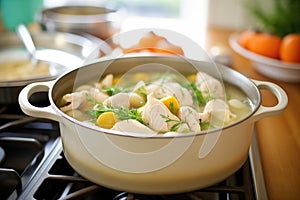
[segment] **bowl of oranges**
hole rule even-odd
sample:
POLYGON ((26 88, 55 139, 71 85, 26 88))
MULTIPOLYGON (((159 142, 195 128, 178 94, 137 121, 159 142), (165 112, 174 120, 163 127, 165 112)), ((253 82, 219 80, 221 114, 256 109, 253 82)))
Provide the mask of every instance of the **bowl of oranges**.
POLYGON ((254 67, 257 71, 266 76, 274 79, 286 82, 296 83, 300 83, 300 34, 289 34, 281 38, 278 36, 262 32, 258 32, 250 30, 246 30, 239 33, 233 33, 229 38, 229 43, 233 50, 239 54, 252 61, 254 67))

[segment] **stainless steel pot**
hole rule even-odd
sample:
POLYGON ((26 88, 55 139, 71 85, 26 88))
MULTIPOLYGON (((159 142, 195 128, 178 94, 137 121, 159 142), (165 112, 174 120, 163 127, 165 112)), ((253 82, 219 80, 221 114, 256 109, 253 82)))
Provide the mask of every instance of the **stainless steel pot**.
POLYGON ((63 113, 59 108, 60 99, 66 93, 72 91, 74 85, 81 84, 89 80, 99 78, 98 75, 104 73, 124 73, 138 66, 148 63, 156 63, 169 66, 183 73, 195 71, 189 65, 191 64, 202 71, 212 73, 213 67, 211 63, 191 60, 186 61, 174 56, 168 57, 153 56, 149 57, 130 57, 111 60, 104 60, 87 65, 78 70, 73 70, 54 81, 30 84, 21 91, 19 98, 20 107, 27 115, 51 119, 60 122, 61 135, 63 144, 64 153, 71 166, 84 177, 96 183, 113 189, 137 193, 160 194, 185 192, 205 187, 223 180, 240 168, 247 158, 252 136, 254 122, 262 118, 280 114, 285 108, 288 101, 286 93, 278 86, 272 83, 251 80, 239 73, 229 68, 219 65, 218 69, 225 81, 238 87, 246 93, 253 103, 253 112, 240 121, 222 128, 194 134, 185 134, 178 136, 170 136, 156 135, 148 136, 140 134, 123 133, 99 128, 76 120, 63 113), (28 98, 37 91, 49 91, 50 107, 37 108, 28 102, 28 98), (278 99, 277 105, 270 107, 265 107, 261 105, 260 89, 270 90, 278 99))
MULTIPOLYGON (((90 36, 83 36, 75 34, 65 33, 49 33, 41 32, 33 35, 33 39, 38 49, 48 48, 53 49, 59 49, 65 51, 74 55, 83 61, 88 57, 91 58, 91 52, 96 52, 94 49, 103 47, 103 51, 107 53, 107 45, 98 45, 104 41, 97 38, 90 36)), ((25 79, 13 80, 0 80, 0 104, 9 104, 18 102, 18 97, 19 93, 23 87, 33 82, 42 81, 47 81, 52 80, 56 78, 64 72, 75 68, 79 66, 70 65, 66 66, 55 64, 55 68, 56 70, 55 74, 49 74, 49 76, 38 77, 25 79)), ((27 53, 22 43, 15 33, 3 33, 0 38, 0 62, 11 60, 18 60, 27 58, 27 53)), ((36 95, 35 100, 33 101, 37 101, 45 100, 44 95, 36 95)), ((78 63, 81 65, 83 63, 78 63)))
POLYGON ((77 33, 88 33, 103 39, 107 39, 119 31, 122 17, 121 9, 110 8, 106 7, 85 5, 68 5, 64 6, 44 9, 38 16, 37 19, 42 26, 49 32, 57 31, 77 33))

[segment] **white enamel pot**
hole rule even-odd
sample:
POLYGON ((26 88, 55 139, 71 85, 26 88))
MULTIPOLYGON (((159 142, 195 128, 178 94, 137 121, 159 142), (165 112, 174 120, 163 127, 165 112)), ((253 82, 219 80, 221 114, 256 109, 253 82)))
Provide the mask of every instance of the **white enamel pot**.
POLYGON ((249 115, 235 123, 219 129, 193 134, 185 134, 178 136, 170 136, 156 135, 148 136, 140 134, 121 133, 99 128, 76 120, 63 113, 59 108, 59 103, 62 96, 68 92, 72 91, 75 86, 97 78, 104 73, 124 73, 139 65, 156 63, 160 65, 169 66, 183 73, 191 71, 190 63, 199 70, 212 74, 215 67, 210 63, 183 59, 172 56, 168 57, 153 56, 149 57, 131 57, 109 60, 103 60, 92 63, 67 73, 63 75, 56 80, 47 82, 32 83, 24 88, 19 95, 19 103, 23 112, 31 116, 51 119, 59 122, 64 153, 66 158, 72 167, 82 176, 100 185, 118 190, 148 194, 165 194, 185 192, 202 188, 221 181, 239 169, 247 159, 255 121, 266 117, 281 114, 289 102, 287 96, 283 89, 273 83, 251 80, 239 73, 227 67, 219 66, 217 68, 224 81, 232 84, 244 91, 253 103, 253 111, 249 115), (36 107, 29 103, 28 99, 32 94, 42 91, 48 91, 50 103, 48 107, 36 107), (261 105, 260 89, 270 90, 276 97, 278 102, 275 106, 267 107, 261 105))

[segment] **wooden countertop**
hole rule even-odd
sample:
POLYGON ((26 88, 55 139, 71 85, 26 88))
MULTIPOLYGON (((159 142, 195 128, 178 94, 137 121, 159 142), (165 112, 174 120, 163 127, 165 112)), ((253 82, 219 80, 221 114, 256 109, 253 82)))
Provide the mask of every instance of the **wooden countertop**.
MULTIPOLYGON (((283 82, 274 80, 258 73, 253 67, 250 61, 236 53, 230 48, 228 40, 229 35, 235 31, 213 28, 209 28, 207 34, 207 42, 206 46, 209 48, 215 45, 223 45, 231 49, 233 57, 233 64, 232 68, 242 73, 248 77, 253 79, 272 82, 282 87, 287 93, 289 100, 288 105, 283 114, 276 116, 262 119, 256 122, 257 135, 258 145, 259 145, 263 171, 269 199, 287 200, 294 199, 299 199, 300 195, 300 106, 298 105, 300 98, 300 84, 285 83, 283 82)), ((270 92, 262 91, 263 105, 268 106, 276 105, 277 100, 270 92)))

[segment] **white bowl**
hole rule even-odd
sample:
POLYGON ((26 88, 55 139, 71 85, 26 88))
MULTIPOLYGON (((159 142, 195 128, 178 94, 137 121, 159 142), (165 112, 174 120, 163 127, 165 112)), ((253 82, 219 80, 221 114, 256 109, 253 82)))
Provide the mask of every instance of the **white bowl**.
POLYGON ((296 83, 300 82, 300 63, 290 63, 281 61, 277 59, 274 59, 257 54, 250 51, 244 48, 238 43, 238 39, 239 35, 238 33, 233 33, 229 38, 229 43, 233 50, 237 52, 239 54, 252 61, 253 65, 257 71, 266 76, 274 79, 286 82, 296 83))

